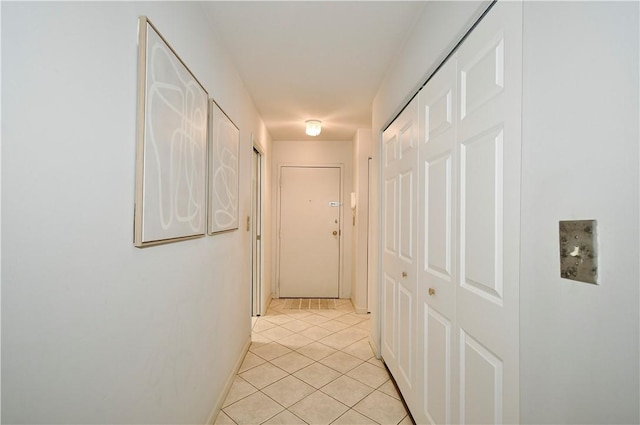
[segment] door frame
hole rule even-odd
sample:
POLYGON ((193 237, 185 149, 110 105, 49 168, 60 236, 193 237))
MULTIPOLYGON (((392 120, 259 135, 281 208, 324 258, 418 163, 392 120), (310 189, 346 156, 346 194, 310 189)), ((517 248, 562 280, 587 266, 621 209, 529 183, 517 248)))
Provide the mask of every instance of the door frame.
POLYGON ((253 148, 252 146, 250 203, 251 205, 251 227, 250 231, 251 245, 250 254, 251 268, 251 317, 260 316, 266 312, 266 304, 264 298, 264 233, 264 220, 265 204, 264 200, 265 166, 264 154, 262 149, 256 142, 252 135, 253 148), (258 169, 259 175, 255 175, 254 160, 254 155, 257 153, 258 159, 258 169), (255 303, 256 275, 258 276, 257 294, 258 298, 258 305, 256 309, 255 303), (259 245, 259 255, 258 264, 255 264, 256 246, 259 245), (255 199, 254 194, 259 198, 258 209, 254 205, 255 199), (253 193, 253 184, 254 178, 257 179, 256 184, 256 194, 253 193), (259 229, 259 236, 255 231, 259 229))
POLYGON ((374 184, 373 179, 373 161, 372 157, 368 157, 367 162, 367 202, 366 209, 367 213, 366 240, 367 240, 366 247, 366 276, 365 281, 367 286, 366 307, 366 313, 371 313, 371 310, 373 293, 377 288, 373 281, 370 278, 370 266, 373 262, 372 255, 373 250, 371 237, 373 217, 372 214, 372 204, 371 200, 373 195, 374 184))
POLYGON ((339 231, 340 236, 339 240, 338 273, 338 298, 341 298, 343 294, 344 238, 345 240, 344 217, 344 163, 338 163, 302 164, 300 163, 279 163, 277 166, 277 180, 275 183, 277 188, 276 201, 276 235, 275 270, 276 281, 274 294, 278 298, 280 298, 280 263, 281 241, 280 235, 281 229, 281 187, 282 169, 286 167, 303 168, 339 168, 340 172, 340 189, 339 231))

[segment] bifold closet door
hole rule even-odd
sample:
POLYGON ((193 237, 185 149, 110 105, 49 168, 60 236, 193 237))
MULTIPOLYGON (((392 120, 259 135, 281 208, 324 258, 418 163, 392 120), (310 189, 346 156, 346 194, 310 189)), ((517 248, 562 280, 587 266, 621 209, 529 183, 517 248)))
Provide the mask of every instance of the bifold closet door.
POLYGON ((415 393, 415 373, 414 368, 416 316, 416 300, 415 296, 417 280, 416 238, 418 137, 418 105, 416 97, 383 134, 382 158, 383 172, 382 284, 381 293, 381 349, 383 358, 394 377, 408 404, 413 404, 412 398, 415 393))
POLYGON ((522 41, 522 3, 499 1, 457 50, 457 70, 459 89, 458 119, 456 129, 459 154, 459 178, 458 285, 456 293, 456 319, 458 351, 458 423, 519 423, 519 278, 521 131, 522 41))
POLYGON ((499 1, 489 12, 392 125, 383 133, 383 263, 381 305, 383 358, 394 376, 417 423, 443 424, 448 423, 494 424, 519 422, 519 289, 521 104, 522 52, 522 3, 499 1), (417 144, 407 134, 414 126, 417 115, 419 120, 417 144), (414 229, 416 233, 415 249, 409 232, 414 229), (417 193, 413 194, 412 184, 417 184, 417 193), (407 350, 414 350, 407 358, 407 350))
POLYGON ((521 115, 522 4, 517 2, 498 2, 420 93, 420 131, 419 242, 418 313, 417 360, 419 380, 417 397, 422 400, 421 409, 411 409, 417 423, 445 423, 494 424, 519 422, 519 248, 521 115))
POLYGON ((412 412, 417 423, 446 424, 454 422, 454 398, 453 385, 456 377, 457 341, 455 337, 456 323, 456 307, 455 298, 457 279, 456 263, 457 207, 456 197, 458 192, 456 138, 457 103, 456 76, 456 61, 455 56, 448 60, 420 92, 420 141, 419 162, 420 170, 418 228, 418 286, 417 291, 418 311, 416 359, 418 382, 417 388, 420 404, 412 412))

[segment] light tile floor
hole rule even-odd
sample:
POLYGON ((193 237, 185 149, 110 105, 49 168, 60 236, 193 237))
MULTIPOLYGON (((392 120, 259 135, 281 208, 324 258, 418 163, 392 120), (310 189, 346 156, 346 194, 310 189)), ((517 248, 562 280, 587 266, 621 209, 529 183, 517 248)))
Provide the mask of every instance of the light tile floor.
POLYGON ((272 300, 266 315, 255 320, 252 335, 252 343, 219 414, 214 424, 395 424, 408 425, 412 422, 382 362, 375 358, 368 342, 370 316, 355 314, 350 300, 337 300, 337 308, 332 310, 297 310, 284 308, 284 300, 272 300))

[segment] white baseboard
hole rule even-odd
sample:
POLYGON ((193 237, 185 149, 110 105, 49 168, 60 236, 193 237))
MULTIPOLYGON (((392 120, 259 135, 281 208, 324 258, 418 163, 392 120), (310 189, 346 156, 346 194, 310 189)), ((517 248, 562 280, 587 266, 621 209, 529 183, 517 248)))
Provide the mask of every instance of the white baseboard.
POLYGON ((263 316, 266 315, 266 312, 273 298, 272 299, 272 294, 269 294, 269 295, 265 304, 264 305, 264 311, 261 312, 262 317, 263 316))
POLYGON ((377 359, 381 359, 381 352, 378 346, 374 340, 371 336, 369 336, 368 341, 370 345, 373 350, 374 354, 377 359))
POLYGON ((354 307, 356 314, 367 314, 368 312, 366 307, 362 307, 354 306, 354 307))
POLYGON ((366 314, 368 313, 367 308, 366 306, 357 306, 353 298, 349 298, 354 308, 356 314, 366 314))
POLYGON ((229 392, 237 374, 248 351, 251 343, 251 337, 250 335, 243 348, 239 357, 231 373, 228 377, 226 381, 222 391, 211 412, 206 422, 206 425, 212 425, 215 421, 229 392))

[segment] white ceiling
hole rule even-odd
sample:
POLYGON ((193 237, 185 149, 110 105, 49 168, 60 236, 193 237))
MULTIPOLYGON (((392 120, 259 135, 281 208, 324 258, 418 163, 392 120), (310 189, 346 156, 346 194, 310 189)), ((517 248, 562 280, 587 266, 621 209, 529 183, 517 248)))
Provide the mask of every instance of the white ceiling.
POLYGON ((351 140, 357 128, 371 128, 371 105, 378 88, 397 51, 426 3, 420 1, 213 1, 202 4, 208 17, 226 47, 271 135, 274 140, 302 140, 313 139, 304 134, 304 121, 308 119, 320 119, 324 125, 318 140, 351 140))

